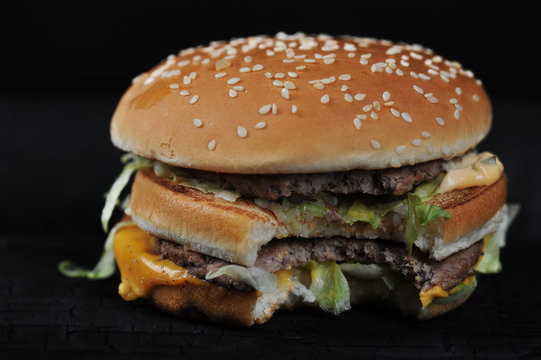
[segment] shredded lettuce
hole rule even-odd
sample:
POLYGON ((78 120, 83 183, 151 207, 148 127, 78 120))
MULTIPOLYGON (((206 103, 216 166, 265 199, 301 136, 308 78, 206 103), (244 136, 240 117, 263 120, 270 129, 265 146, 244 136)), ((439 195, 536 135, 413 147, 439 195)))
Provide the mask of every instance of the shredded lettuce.
POLYGON ((317 304, 324 310, 337 315, 342 312, 350 309, 350 289, 347 280, 341 270, 339 265, 335 262, 326 262, 322 263, 313 261, 309 262, 312 281, 310 289, 315 295, 317 304))
POLYGON ((421 226, 425 226, 437 218, 452 218, 448 211, 437 206, 426 203, 431 200, 437 192, 440 183, 444 174, 440 174, 437 178, 430 182, 419 185, 414 192, 408 193, 407 202, 408 212, 407 210, 406 228, 405 232, 406 248, 411 255, 413 244, 418 236, 418 224, 421 226))
POLYGON ((87 278, 92 280, 108 278, 115 273, 115 260, 113 246, 115 234, 116 234, 118 230, 124 227, 134 225, 134 222, 130 221, 124 221, 116 224, 111 230, 107 237, 102 254, 98 262, 93 269, 88 269, 75 264, 67 259, 58 264, 58 270, 65 276, 73 278, 87 278))
POLYGON ((502 265, 500 261, 500 248, 498 244, 497 239, 492 233, 485 238, 486 243, 482 257, 481 261, 476 265, 475 270, 480 273, 487 274, 498 273, 502 270, 502 265))
POLYGON ((101 221, 103 229, 106 234, 108 231, 108 224, 115 207, 119 202, 119 198, 123 190, 128 183, 133 173, 140 169, 152 166, 153 161, 133 154, 127 154, 122 157, 122 161, 126 164, 122 171, 113 184, 106 196, 106 200, 101 215, 101 221))
POLYGON ((403 204, 403 201, 396 201, 381 203, 373 203, 357 199, 352 200, 345 198, 339 208, 338 212, 345 220, 348 225, 358 221, 366 222, 370 223, 373 229, 377 228, 386 214, 403 204))
POLYGON ((276 293, 278 290, 278 281, 276 275, 273 274, 259 268, 253 267, 247 267, 236 265, 227 265, 220 268, 216 271, 209 272, 206 276, 206 280, 210 280, 223 275, 227 275, 239 281, 249 285, 255 289, 265 293, 276 293))

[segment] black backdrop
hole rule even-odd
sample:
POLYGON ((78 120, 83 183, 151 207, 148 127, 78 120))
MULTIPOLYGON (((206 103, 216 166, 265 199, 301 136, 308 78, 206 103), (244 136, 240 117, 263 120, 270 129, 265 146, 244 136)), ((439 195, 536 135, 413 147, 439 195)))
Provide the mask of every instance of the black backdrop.
POLYGON ((0 151, 3 155, 0 177, 3 190, 0 211, 0 354, 34 356, 45 351, 52 356, 76 353, 80 356, 176 353, 197 357, 220 351, 227 355, 309 354, 313 357, 343 356, 402 357, 541 357, 541 300, 537 254, 541 252, 541 235, 535 216, 541 211, 540 172, 537 165, 541 68, 539 64, 538 11, 516 2, 489 8, 458 1, 401 3, 389 1, 380 4, 327 2, 258 2, 218 1, 118 2, 103 4, 94 2, 48 3, 22 2, 1 9, 0 34, 0 151), (428 323, 413 323, 369 310, 356 309, 337 319, 309 310, 279 313, 270 324, 245 331, 173 319, 139 302, 126 304, 115 294, 117 279, 94 282, 65 279, 58 275, 55 265, 67 257, 89 266, 98 258, 104 237, 98 224, 104 194, 120 170, 120 152, 109 143, 108 125, 116 103, 135 76, 182 48, 253 34, 274 34, 278 31, 358 35, 422 44, 451 59, 456 59, 482 79, 494 105, 494 122, 491 134, 479 147, 499 154, 509 176, 509 201, 522 204, 522 211, 510 231, 509 244, 503 253, 504 273, 483 280, 473 299, 454 313, 428 323))

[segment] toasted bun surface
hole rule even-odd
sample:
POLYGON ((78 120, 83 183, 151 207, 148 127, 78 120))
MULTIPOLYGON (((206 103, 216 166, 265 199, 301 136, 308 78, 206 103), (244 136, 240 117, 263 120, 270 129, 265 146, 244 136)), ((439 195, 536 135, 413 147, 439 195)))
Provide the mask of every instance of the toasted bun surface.
MULTIPOLYGON (((290 236, 285 225, 281 223, 271 211, 260 207, 251 201, 240 199, 234 202, 230 202, 192 188, 177 185, 171 180, 156 176, 151 169, 145 169, 138 172, 133 183, 129 207, 130 214, 139 227, 157 236, 185 245, 195 251, 247 266, 253 266, 260 248, 272 239, 290 236)), ((423 249, 439 260, 447 255, 437 256, 438 246, 445 246, 487 223, 505 205, 506 191, 506 181, 504 175, 497 182, 489 186, 458 190, 435 197, 432 202, 447 209, 451 215, 450 219, 438 220, 437 224, 427 226, 425 233, 432 239, 441 239, 441 244, 430 244, 431 248, 423 249)), ((359 238, 368 238, 373 232, 369 223, 361 223, 359 228, 346 230, 339 228, 337 224, 329 225, 329 233, 324 233, 327 229, 316 229, 320 233, 307 233, 305 237, 317 237, 323 232, 326 236, 353 236, 359 238)), ((404 241, 403 233, 390 228, 382 230, 378 237, 398 241, 404 241)), ((392 219, 384 219, 383 226, 392 226, 392 219)), ((475 242, 481 239, 485 234, 471 240, 475 242)), ((471 242, 453 251, 469 246, 471 242)))
POLYGON ((157 67, 137 77, 120 102, 112 119, 111 134, 113 143, 121 149, 175 166, 230 173, 306 173, 361 169, 380 169, 457 156, 475 147, 488 133, 491 121, 491 106, 485 90, 469 71, 465 71, 459 63, 446 60, 423 47, 362 38, 278 34, 274 37, 257 37, 214 43, 206 47, 184 50, 177 55, 172 55, 157 67))

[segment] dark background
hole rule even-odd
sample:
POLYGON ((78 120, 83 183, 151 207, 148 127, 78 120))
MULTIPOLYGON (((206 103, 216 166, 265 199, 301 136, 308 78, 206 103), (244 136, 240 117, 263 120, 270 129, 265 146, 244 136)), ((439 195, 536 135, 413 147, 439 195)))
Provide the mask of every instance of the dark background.
POLYGON ((385 2, 385 6, 359 2, 201 2, 118 2, 103 4, 85 1, 60 4, 23 1, 0 9, 0 151, 2 155, 0 217, 0 354, 9 357, 61 356, 94 357, 114 354, 127 359, 159 354, 177 354, 192 358, 211 357, 215 354, 258 357, 367 358, 541 358, 541 302, 539 256, 541 252, 541 233, 535 217, 541 210, 539 158, 540 89, 541 71, 539 60, 539 11, 516 0, 503 5, 473 6, 474 2, 385 2), (521 213, 511 228, 503 255, 504 272, 483 278, 476 293, 462 308, 435 320, 419 323, 370 309, 355 308, 337 318, 314 310, 277 313, 271 322, 245 331, 172 318, 139 301, 125 304, 116 293, 118 278, 95 282, 62 278, 55 265, 66 257, 91 267, 100 255, 104 237, 98 222, 104 194, 120 171, 120 152, 111 145, 108 132, 109 121, 120 97, 135 76, 182 48, 254 34, 274 34, 280 31, 365 36, 422 44, 447 58, 457 60, 482 80, 493 102, 494 120, 492 132, 479 148, 497 153, 506 167, 509 180, 509 202, 522 204, 521 213))

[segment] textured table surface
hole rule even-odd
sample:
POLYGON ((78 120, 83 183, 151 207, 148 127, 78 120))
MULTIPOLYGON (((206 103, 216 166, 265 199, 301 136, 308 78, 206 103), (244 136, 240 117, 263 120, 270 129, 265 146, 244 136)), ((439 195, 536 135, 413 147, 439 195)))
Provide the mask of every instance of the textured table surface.
POLYGON ((4 157, 1 174, 3 192, 0 213, 0 358, 34 358, 45 355, 49 357, 94 358, 109 355, 132 359, 161 355, 181 355, 186 358, 226 357, 231 356, 302 358, 519 358, 528 359, 541 358, 541 303, 539 254, 541 250, 540 231, 535 217, 541 209, 540 170, 535 169, 537 154, 533 149, 539 138, 534 125, 541 120, 538 110, 538 94, 501 94, 493 97, 495 122, 491 136, 479 147, 497 153, 505 165, 509 180, 509 201, 522 204, 522 211, 512 227, 502 257, 504 270, 501 274, 482 277, 477 290, 465 305, 442 317, 426 322, 415 322, 376 309, 356 308, 337 317, 312 309, 278 312, 269 323, 247 329, 238 329, 179 319, 159 312, 142 301, 126 303, 117 294, 118 274, 102 282, 63 278, 56 270, 57 262, 67 258, 91 267, 99 256, 104 238, 99 226, 99 216, 105 192, 120 170, 119 153, 109 142, 108 123, 119 94, 113 91, 109 93, 11 93, 0 96, 0 150, 4 157))

